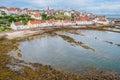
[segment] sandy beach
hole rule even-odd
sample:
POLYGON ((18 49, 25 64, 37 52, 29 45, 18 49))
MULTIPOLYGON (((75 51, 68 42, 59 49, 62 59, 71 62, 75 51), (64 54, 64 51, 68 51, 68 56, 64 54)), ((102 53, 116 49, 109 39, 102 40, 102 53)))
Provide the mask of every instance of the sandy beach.
MULTIPOLYGON (((96 26, 69 26, 67 27, 52 27, 38 28, 34 28, 25 30, 13 31, 0 33, 0 39, 7 38, 7 39, 11 39, 23 37, 31 36, 37 34, 41 34, 45 32, 50 31, 57 29, 85 29, 89 28, 94 29, 98 29, 103 27, 105 26, 98 26, 100 27, 96 26)), ((108 28, 108 26, 105 27, 108 28)))
POLYGON ((11 32, 1 33, 0 36, 1 39, 4 38, 12 39, 20 37, 24 37, 32 35, 36 33, 38 31, 25 30, 23 31, 15 31, 11 32))
POLYGON ((0 39, 7 38, 7 39, 11 39, 23 37, 31 36, 37 34, 42 34, 42 33, 46 31, 44 30, 43 30, 39 28, 40 29, 34 28, 36 29, 29 29, 25 30, 13 31, 6 32, 0 33, 0 39))

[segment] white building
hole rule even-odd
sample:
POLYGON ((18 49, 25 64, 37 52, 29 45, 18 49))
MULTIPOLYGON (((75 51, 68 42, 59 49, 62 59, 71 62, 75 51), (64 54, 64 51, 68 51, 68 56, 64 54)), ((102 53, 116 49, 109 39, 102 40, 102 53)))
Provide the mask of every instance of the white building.
POLYGON ((41 27, 39 26, 41 26, 41 22, 39 21, 30 21, 26 24, 31 28, 41 27))
POLYGON ((63 24, 63 20, 56 20, 55 22, 55 26, 62 26, 63 24))
POLYGON ((94 24, 94 22, 90 20, 91 19, 87 16, 78 16, 77 21, 76 19, 76 24, 79 25, 90 25, 94 24))
POLYGON ((42 20, 42 16, 38 13, 31 15, 31 18, 33 18, 37 20, 42 20))
POLYGON ((34 12, 33 10, 22 10, 22 13, 25 14, 29 15, 30 16, 35 13, 34 12))
POLYGON ((11 29, 15 30, 19 30, 26 29, 28 27, 26 26, 25 26, 21 23, 23 22, 12 22, 11 27, 11 29))
POLYGON ((70 21, 64 20, 62 23, 63 26, 70 26, 75 25, 70 21))
POLYGON ((4 12, 8 15, 12 15, 12 14, 16 15, 20 13, 20 8, 6 8, 8 9, 4 12))
POLYGON ((79 25, 91 25, 95 22, 91 21, 76 21, 76 24, 79 25))
POLYGON ((5 12, 7 9, 7 8, 2 6, 1 8, 0 6, 0 10, 5 12))
POLYGON ((64 16, 69 16, 70 18, 72 14, 69 12, 64 12, 64 16))
POLYGON ((44 22, 42 22, 39 27, 47 27, 48 25, 48 23, 44 22))
POLYGON ((102 16, 97 16, 99 17, 95 18, 96 19, 92 21, 96 22, 94 23, 106 25, 110 23, 106 18, 102 16))

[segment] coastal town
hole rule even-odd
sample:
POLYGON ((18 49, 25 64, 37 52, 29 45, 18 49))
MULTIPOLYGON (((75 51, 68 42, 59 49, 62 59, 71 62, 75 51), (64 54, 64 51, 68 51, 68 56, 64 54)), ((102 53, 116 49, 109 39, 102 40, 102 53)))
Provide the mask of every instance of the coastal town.
POLYGON ((64 27, 71 26, 76 28, 77 27, 89 25, 104 25, 113 24, 113 22, 108 20, 105 16, 101 16, 90 13, 76 11, 74 10, 58 10, 50 9, 49 7, 45 10, 33 10, 26 8, 22 9, 18 8, 11 8, 3 7, 4 6, 0 7, 0 19, 1 17, 0 23, 0 27, 6 27, 6 26, 13 30, 20 30, 34 28, 41 27, 39 28, 44 27, 64 27), (6 22, 2 22, 2 18, 5 18, 6 22), (22 15, 22 19, 21 17, 22 15), (8 18, 9 18, 10 18, 9 20, 8 18), (7 18, 8 20, 7 22, 7 18))
POLYGON ((62 0, 0 0, 0 80, 120 80, 120 23, 120 0, 62 0))

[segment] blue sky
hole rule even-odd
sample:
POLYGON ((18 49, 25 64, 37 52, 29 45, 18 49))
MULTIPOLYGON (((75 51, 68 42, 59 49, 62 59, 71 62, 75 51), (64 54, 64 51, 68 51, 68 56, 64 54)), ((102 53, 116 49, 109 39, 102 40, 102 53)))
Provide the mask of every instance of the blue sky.
POLYGON ((120 14, 120 0, 0 0, 0 6, 13 7, 17 7, 24 8, 26 7, 32 9, 45 9, 49 6, 50 8, 57 9, 73 9, 77 10, 84 11, 92 13, 101 14, 120 14))

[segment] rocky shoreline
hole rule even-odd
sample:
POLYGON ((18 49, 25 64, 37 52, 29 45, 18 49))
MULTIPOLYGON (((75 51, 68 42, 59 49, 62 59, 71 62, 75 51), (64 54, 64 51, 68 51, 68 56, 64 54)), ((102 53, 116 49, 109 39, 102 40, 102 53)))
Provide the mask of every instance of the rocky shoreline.
MULTIPOLYGON (((113 72, 103 71, 98 70, 95 68, 91 67, 87 68, 85 72, 84 73, 80 73, 78 74, 74 73, 66 72, 62 70, 56 70, 52 68, 48 65, 44 65, 36 63, 29 63, 25 62, 22 60, 15 59, 14 57, 10 56, 9 52, 13 50, 19 49, 18 48, 19 43, 21 40, 17 38, 27 38, 27 37, 36 35, 41 34, 48 33, 48 34, 52 33, 52 31, 60 30, 65 29, 86 29, 85 27, 79 28, 62 28, 57 27, 53 28, 36 29, 28 30, 17 31, 9 32, 0 34, 4 37, 1 38, 0 43, 0 71, 1 75, 0 76, 0 80, 120 80, 120 76, 117 74, 113 72), (3 34, 5 35, 3 36, 2 34, 3 34)), ((87 27, 87 29, 95 29, 99 30, 104 29, 104 27, 96 28, 87 27)))
POLYGON ((105 28, 110 28, 115 26, 112 25, 108 25, 104 26, 73 26, 59 27, 53 27, 39 28, 34 28, 25 30, 15 31, 6 32, 0 33, 0 39, 7 38, 8 39, 12 39, 17 38, 30 36, 38 34, 42 34, 46 32, 56 30, 69 29, 90 29, 103 30, 108 30, 105 28))

